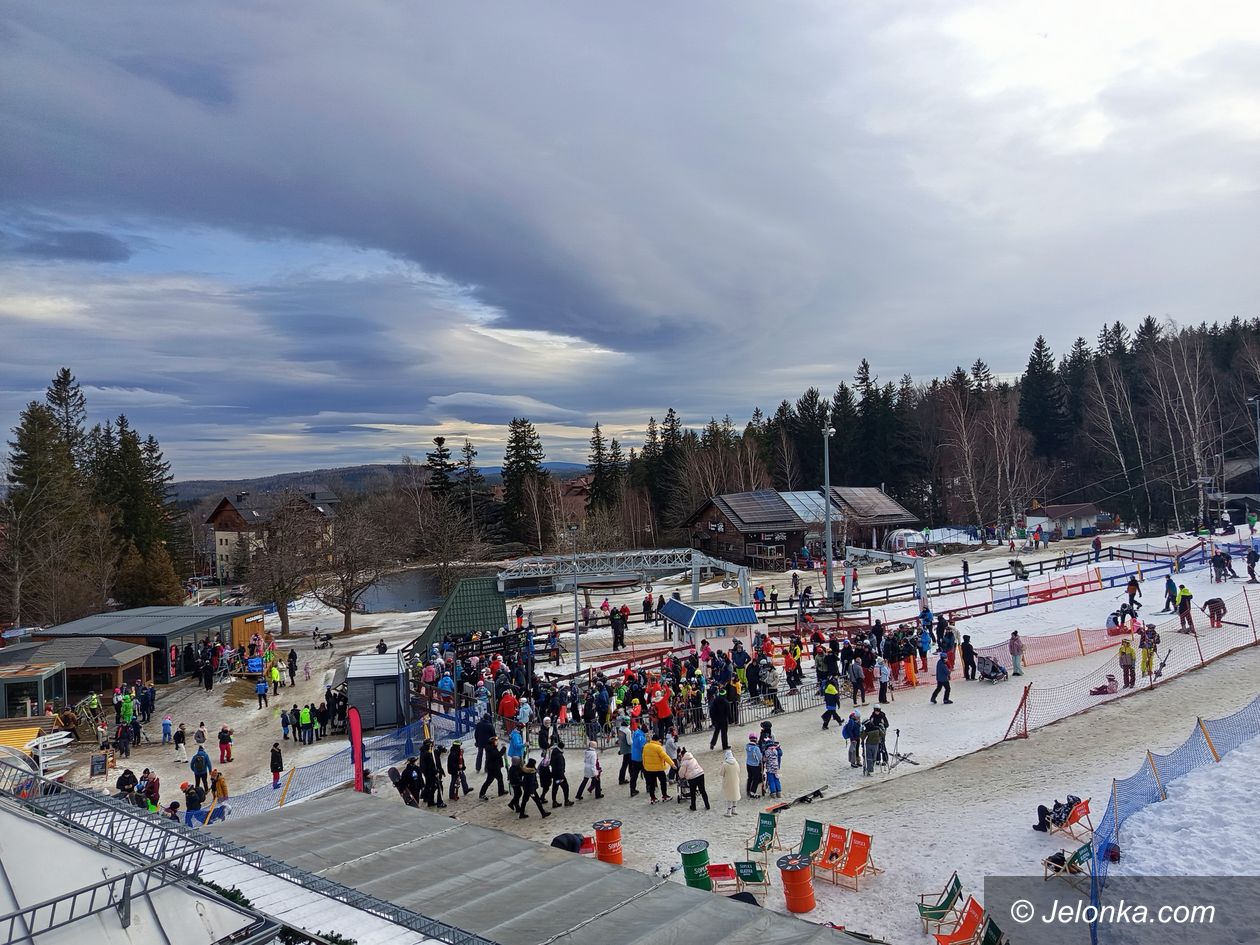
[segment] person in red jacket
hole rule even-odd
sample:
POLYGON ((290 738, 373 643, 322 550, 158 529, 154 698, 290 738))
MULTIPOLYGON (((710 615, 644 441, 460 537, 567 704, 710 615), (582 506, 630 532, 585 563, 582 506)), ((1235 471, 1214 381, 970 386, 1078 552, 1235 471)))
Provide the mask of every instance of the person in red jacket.
POLYGON ((673 694, 668 685, 662 684, 656 686, 650 691, 654 713, 656 717, 656 726, 659 738, 663 739, 665 733, 672 727, 672 700, 673 694))
POLYGON ((498 704, 498 714, 504 721, 506 733, 511 732, 519 710, 519 701, 513 692, 509 689, 502 696, 498 704))

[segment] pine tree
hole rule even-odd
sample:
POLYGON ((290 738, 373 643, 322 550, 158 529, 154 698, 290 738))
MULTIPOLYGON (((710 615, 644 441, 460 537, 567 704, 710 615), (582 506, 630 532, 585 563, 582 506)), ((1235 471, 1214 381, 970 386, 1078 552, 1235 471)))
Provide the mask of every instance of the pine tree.
POLYGON ((547 485, 550 479, 541 465, 545 456, 540 438, 534 425, 527 419, 514 417, 509 424, 502 471, 504 490, 504 509, 510 534, 517 540, 541 549, 548 542, 547 485))
POLYGON ((590 480, 589 490, 586 504, 588 511, 599 508, 607 508, 612 502, 612 484, 610 475, 608 451, 599 423, 595 423, 589 443, 589 448, 587 469, 590 480))
POLYGON ((184 590, 170 557, 164 545, 157 542, 144 557, 145 587, 146 600, 144 605, 153 606, 174 606, 182 604, 184 600, 184 590))
POLYGON ((55 417, 62 436, 68 446, 77 465, 81 465, 84 457, 86 417, 86 400, 79 384, 70 370, 63 366, 55 377, 46 392, 45 401, 55 417))
POLYGON ((609 481, 610 505, 615 505, 619 499, 626 482, 627 468, 627 463, 618 440, 614 437, 610 442, 608 453, 608 477, 609 481))
POLYGON ((1020 382, 1019 423, 1033 436, 1036 455, 1051 458, 1059 458, 1064 444, 1066 408, 1062 387, 1057 373, 1053 354, 1044 336, 1038 336, 1031 352, 1026 370, 1020 382))
POLYGON ((457 466, 452 462, 450 449, 446 445, 446 437, 438 436, 433 438, 436 449, 428 453, 426 459, 426 466, 429 471, 428 487, 433 494, 443 498, 450 495, 454 487, 453 474, 457 466))
POLYGON ((149 582, 144 559, 134 543, 128 543, 121 558, 114 581, 114 598, 125 607, 133 607, 144 606, 148 596, 149 582))
POLYGON ((979 358, 977 358, 970 369, 972 387, 977 391, 983 391, 991 389, 993 385, 993 375, 985 361, 979 358))
POLYGON ((461 458, 458 464, 459 493, 461 498, 461 504, 467 507, 469 518, 474 530, 476 529, 476 517, 474 503, 474 498, 482 489, 484 485, 484 478, 475 463, 478 452, 470 439, 465 438, 461 451, 461 458))

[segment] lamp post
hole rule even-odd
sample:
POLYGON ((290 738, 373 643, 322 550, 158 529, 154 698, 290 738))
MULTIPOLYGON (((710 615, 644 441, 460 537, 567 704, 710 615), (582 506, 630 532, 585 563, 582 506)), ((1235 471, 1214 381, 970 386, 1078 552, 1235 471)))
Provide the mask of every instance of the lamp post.
POLYGON ((1248 397, 1247 402, 1253 406, 1256 414, 1257 432, 1257 456, 1258 460, 1257 475, 1260 476, 1260 395, 1253 395, 1248 397))
POLYGON ((835 434, 835 430, 831 425, 831 411, 827 409, 824 416, 824 425, 822 430, 824 450, 824 517, 826 562, 825 569, 825 592, 829 606, 834 602, 834 586, 833 565, 834 561, 831 516, 829 445, 830 438, 835 434))
POLYGON ((580 637, 581 630, 579 623, 578 556, 577 552, 579 527, 574 521, 568 525, 568 531, 573 543, 573 554, 572 558, 573 570, 573 589, 575 652, 575 672, 581 672, 580 637))

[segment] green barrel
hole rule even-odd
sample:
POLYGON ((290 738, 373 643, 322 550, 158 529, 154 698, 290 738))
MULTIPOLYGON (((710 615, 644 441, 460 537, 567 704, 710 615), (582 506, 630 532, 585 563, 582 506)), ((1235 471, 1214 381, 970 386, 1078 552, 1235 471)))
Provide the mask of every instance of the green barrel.
POLYGON ((708 870, 709 860, 709 842, 704 840, 692 840, 681 844, 677 849, 681 857, 685 881, 688 886, 709 891, 713 889, 708 870))

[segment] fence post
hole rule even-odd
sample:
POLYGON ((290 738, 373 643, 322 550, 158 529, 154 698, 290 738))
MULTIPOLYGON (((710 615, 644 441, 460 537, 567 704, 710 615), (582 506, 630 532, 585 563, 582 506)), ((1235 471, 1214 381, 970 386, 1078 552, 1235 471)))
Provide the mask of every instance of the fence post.
POLYGON ((1242 593, 1248 610, 1250 624, 1253 631, 1253 640, 1260 643, 1260 637, 1257 636, 1257 630, 1255 620, 1252 611, 1247 588, 1244 588, 1242 593))
POLYGON ((297 769, 295 766, 289 770, 289 774, 286 778, 277 807, 283 807, 290 786, 297 769))
POLYGON ((1076 634, 1080 651, 1082 656, 1086 655, 1081 629, 1078 627, 1076 630, 1076 634))
POLYGON ((1146 754, 1148 763, 1156 782, 1157 787, 1159 791, 1161 800, 1166 800, 1166 793, 1162 785, 1162 781, 1152 755, 1148 748, 1146 754))
POLYGON ((1119 845, 1119 835, 1120 819, 1118 803, 1117 781, 1113 778, 1111 803, 1113 812, 1113 842, 1117 848, 1119 845))
POLYGON ((1197 721, 1198 726, 1204 737, 1208 747, 1215 761, 1219 763, 1220 757, 1205 726, 1203 718, 1199 717, 1197 721))

